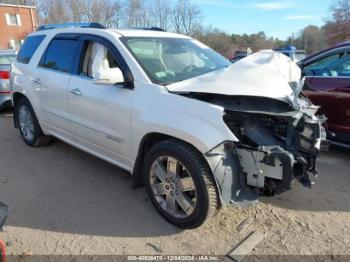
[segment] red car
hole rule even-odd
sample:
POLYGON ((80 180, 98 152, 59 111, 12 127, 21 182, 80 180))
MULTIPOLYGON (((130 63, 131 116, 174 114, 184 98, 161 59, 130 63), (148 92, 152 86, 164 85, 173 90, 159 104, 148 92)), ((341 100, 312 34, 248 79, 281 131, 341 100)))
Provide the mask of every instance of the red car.
POLYGON ((327 124, 328 137, 332 143, 341 146, 350 147, 350 42, 342 43, 306 58, 299 63, 305 78, 305 87, 304 92, 315 105, 321 105, 320 113, 325 115, 328 119, 327 124))

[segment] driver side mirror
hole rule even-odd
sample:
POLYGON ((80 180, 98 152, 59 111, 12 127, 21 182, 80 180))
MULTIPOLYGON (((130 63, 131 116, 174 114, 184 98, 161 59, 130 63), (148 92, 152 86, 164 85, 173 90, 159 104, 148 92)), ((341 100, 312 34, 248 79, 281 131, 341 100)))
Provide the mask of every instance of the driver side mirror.
POLYGON ((124 80, 123 72, 119 69, 121 68, 111 68, 103 70, 102 70, 96 74, 96 76, 93 80, 94 85, 95 84, 106 85, 113 85, 118 84, 125 83, 125 78, 124 80))

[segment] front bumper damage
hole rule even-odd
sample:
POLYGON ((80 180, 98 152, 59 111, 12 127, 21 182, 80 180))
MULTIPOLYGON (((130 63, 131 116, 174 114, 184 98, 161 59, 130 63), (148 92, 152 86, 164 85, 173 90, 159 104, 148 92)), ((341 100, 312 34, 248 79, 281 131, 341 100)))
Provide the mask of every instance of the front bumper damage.
POLYGON ((261 193, 272 195, 280 193, 290 189, 293 181, 297 178, 306 186, 311 186, 309 175, 317 175, 316 160, 320 152, 323 142, 326 138, 326 134, 322 126, 326 119, 316 115, 319 108, 313 105, 302 93, 305 81, 301 77, 301 70, 295 63, 282 54, 266 50, 255 53, 227 68, 186 81, 167 86, 170 91, 195 99, 219 106, 224 112, 223 121, 235 137, 237 142, 225 141, 205 154, 207 160, 215 177, 223 202, 244 205, 251 203, 261 193))
POLYGON ((242 148, 237 148, 237 154, 239 155, 242 171, 245 175, 246 181, 248 186, 264 189, 265 193, 271 194, 284 191, 289 189, 294 178, 293 167, 296 161, 293 155, 289 152, 280 147, 263 147, 258 150, 254 150, 242 148), (273 180, 278 182, 272 183, 273 180))
POLYGON ((305 185, 311 187, 311 181, 308 175, 317 175, 316 160, 321 150, 321 146, 326 136, 322 125, 326 119, 315 115, 318 108, 303 100, 299 103, 305 105, 298 110, 286 107, 282 102, 259 98, 236 97, 232 98, 216 98, 215 104, 221 104, 225 109, 224 121, 240 142, 224 142, 206 154, 207 159, 211 166, 224 202, 239 205, 246 205, 257 199, 258 195, 262 194, 271 196, 289 190, 294 180, 298 179, 305 185))

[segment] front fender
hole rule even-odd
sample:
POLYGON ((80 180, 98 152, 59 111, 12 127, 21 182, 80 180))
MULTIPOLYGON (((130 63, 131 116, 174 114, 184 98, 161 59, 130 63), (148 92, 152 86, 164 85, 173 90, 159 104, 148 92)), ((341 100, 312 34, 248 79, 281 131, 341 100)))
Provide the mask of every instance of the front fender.
POLYGON ((239 141, 224 123, 223 118, 224 109, 222 107, 210 104, 205 102, 166 92, 160 92, 162 95, 155 93, 151 103, 146 103, 145 97, 142 97, 143 101, 139 103, 135 97, 135 104, 143 106, 134 110, 132 117, 132 133, 133 141, 131 151, 133 155, 133 160, 137 157, 139 146, 144 136, 150 133, 159 133, 180 139, 192 145, 203 154, 209 151, 223 141, 239 141), (161 97, 157 98, 158 94, 161 97))
POLYGON ((238 140, 230 131, 226 129, 224 125, 213 126, 211 123, 199 118, 179 112, 172 111, 164 112, 167 117, 158 117, 156 120, 151 117, 154 113, 150 112, 146 113, 145 119, 147 120, 148 124, 144 130, 148 133, 156 132, 171 136, 182 140, 192 145, 204 154, 220 143, 225 140, 236 141, 238 140), (176 121, 172 121, 172 119, 176 119, 176 121))

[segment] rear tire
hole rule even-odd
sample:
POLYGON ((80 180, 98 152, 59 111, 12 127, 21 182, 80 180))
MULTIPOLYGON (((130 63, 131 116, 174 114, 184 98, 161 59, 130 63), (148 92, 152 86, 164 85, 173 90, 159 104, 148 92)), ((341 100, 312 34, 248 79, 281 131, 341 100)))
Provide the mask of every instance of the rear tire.
POLYGON ((44 135, 39 124, 38 120, 30 103, 26 98, 21 98, 16 104, 15 108, 16 120, 17 118, 20 133, 23 140, 26 144, 32 147, 38 147, 49 144, 52 139, 48 136, 44 135))
POLYGON ((152 147, 145 157, 144 180, 147 192, 154 206, 161 215, 170 223, 181 228, 196 228, 200 226, 210 217, 215 215, 220 206, 218 193, 212 173, 207 163, 204 159, 200 152, 190 145, 174 139, 170 139, 160 142, 152 147))

